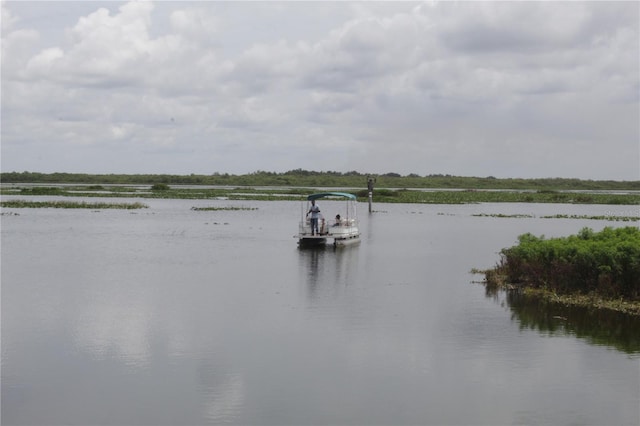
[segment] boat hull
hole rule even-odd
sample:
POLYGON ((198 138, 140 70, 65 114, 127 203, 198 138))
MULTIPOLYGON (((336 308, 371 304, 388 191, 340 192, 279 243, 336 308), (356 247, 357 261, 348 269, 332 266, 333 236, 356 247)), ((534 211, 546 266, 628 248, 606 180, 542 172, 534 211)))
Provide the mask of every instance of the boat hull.
POLYGON ((360 233, 353 233, 355 234, 347 235, 343 234, 339 235, 334 235, 328 234, 312 236, 308 235, 297 235, 299 245, 308 247, 325 245, 328 239, 333 239, 333 246, 345 246, 352 245, 360 243, 360 233))
POLYGON ((355 236, 354 236, 346 238, 335 238, 333 244, 338 247, 347 246, 358 244, 360 243, 360 239, 359 235, 355 236))
POLYGON ((326 237, 318 236, 299 236, 298 239, 299 239, 298 244, 301 246, 307 247, 322 246, 326 244, 327 239, 326 237))

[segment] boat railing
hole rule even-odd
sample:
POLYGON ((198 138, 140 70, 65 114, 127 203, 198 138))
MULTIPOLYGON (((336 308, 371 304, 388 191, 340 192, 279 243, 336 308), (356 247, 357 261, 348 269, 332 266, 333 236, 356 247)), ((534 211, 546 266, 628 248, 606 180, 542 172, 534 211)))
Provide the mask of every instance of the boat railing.
MULTIPOLYGON (((311 219, 307 217, 307 218, 303 219, 299 224, 299 234, 311 234, 311 219)), ((327 222, 323 217, 318 220, 318 230, 320 235, 328 233, 329 224, 327 222)))

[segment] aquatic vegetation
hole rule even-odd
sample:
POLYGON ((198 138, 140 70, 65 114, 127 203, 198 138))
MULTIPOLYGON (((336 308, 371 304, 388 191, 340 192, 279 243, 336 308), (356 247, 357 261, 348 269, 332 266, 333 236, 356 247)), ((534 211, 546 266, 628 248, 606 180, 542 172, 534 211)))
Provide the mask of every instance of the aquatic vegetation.
MULTIPOLYGON (((495 203, 553 203, 576 204, 600 204, 633 205, 640 204, 640 195, 634 194, 605 194, 599 193, 589 194, 589 198, 571 193, 560 193, 556 191, 542 191, 536 192, 511 190, 513 191, 467 190, 433 191, 403 189, 398 190, 375 190, 373 194, 373 201, 384 203, 408 203, 441 204, 495 203)), ((355 194, 364 201, 368 198, 367 190, 361 190, 355 194)))
POLYGON ((170 189, 170 187, 168 184, 164 183, 156 183, 151 186, 151 190, 154 191, 166 191, 170 189))
POLYGON ((258 210, 258 208, 246 207, 238 207, 229 206, 225 207, 192 207, 191 210, 196 211, 237 211, 254 210, 258 210))
POLYGON ((20 194, 23 195, 62 195, 65 190, 60 187, 26 187, 20 189, 20 194))
POLYGON ((480 214, 474 214, 471 216, 476 217, 484 217, 503 218, 531 218, 535 217, 533 215, 521 214, 486 214, 482 213, 480 214))
MULTIPOLYGON (((609 215, 575 215, 557 214, 555 215, 548 215, 540 216, 541 219, 576 219, 597 220, 618 221, 629 222, 640 221, 640 215, 636 216, 624 216, 607 214, 609 215)), ((494 214, 480 213, 471 215, 475 217, 509 218, 534 218, 537 216, 525 214, 494 214)))
POLYGON ((133 203, 116 203, 92 202, 52 201, 37 201, 15 200, 6 200, 0 202, 0 206, 4 208, 62 208, 71 209, 75 208, 86 209, 136 209, 147 208, 148 206, 142 203, 137 202, 133 203))
POLYGON ((577 235, 561 238, 546 239, 528 233, 518 236, 519 244, 501 251, 501 260, 496 267, 485 272, 485 279, 489 287, 503 286, 521 289, 547 297, 562 297, 563 303, 578 304, 586 304, 634 312, 640 315, 640 229, 635 227, 613 228, 608 227, 599 232, 595 232, 589 228, 583 228, 577 235))
POLYGON ((566 215, 559 214, 555 215, 540 216, 541 218, 550 219, 580 219, 597 220, 618 221, 622 221, 626 222, 631 221, 640 221, 640 216, 628 216, 606 215, 591 216, 585 215, 566 215))

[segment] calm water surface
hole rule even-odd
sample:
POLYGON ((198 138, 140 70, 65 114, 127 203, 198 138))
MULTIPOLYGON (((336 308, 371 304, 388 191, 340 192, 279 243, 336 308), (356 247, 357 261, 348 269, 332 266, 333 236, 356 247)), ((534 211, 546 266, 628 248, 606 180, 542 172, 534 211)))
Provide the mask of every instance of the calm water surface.
MULTIPOLYGON (((520 204, 438 205, 376 205, 373 215, 361 204, 362 244, 344 249, 299 250, 294 239, 301 207, 295 202, 144 200, 151 208, 134 211, 39 209, 12 209, 20 215, 2 216, 2 423, 8 425, 191 425, 222 424, 251 425, 489 425, 528 424, 573 425, 636 425, 640 423, 640 325, 636 322, 595 318, 564 310, 549 312, 500 293, 489 296, 469 270, 494 266, 501 248, 516 244, 517 235, 527 232, 551 237, 572 234, 584 227, 624 226, 613 222, 537 218, 547 214, 603 215, 629 209, 613 206, 580 206, 520 204), (475 214, 529 214, 536 218, 513 219, 471 216, 475 214), (247 207, 253 210, 193 211, 192 206, 247 207), (598 326, 613 320, 616 330, 598 326)), ((340 212, 342 204, 326 201, 319 204, 329 218, 340 212)))

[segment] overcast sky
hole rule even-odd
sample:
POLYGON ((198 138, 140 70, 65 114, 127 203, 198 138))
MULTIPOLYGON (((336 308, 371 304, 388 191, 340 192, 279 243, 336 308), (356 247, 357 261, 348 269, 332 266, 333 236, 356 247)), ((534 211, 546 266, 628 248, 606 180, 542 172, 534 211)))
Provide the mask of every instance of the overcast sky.
POLYGON ((298 168, 321 171, 511 177, 573 177, 585 179, 640 180, 640 91, 639 2, 262 2, 174 1, 136 2, 2 1, 2 48, 1 171, 106 173, 243 174, 260 170, 282 172, 298 168))

